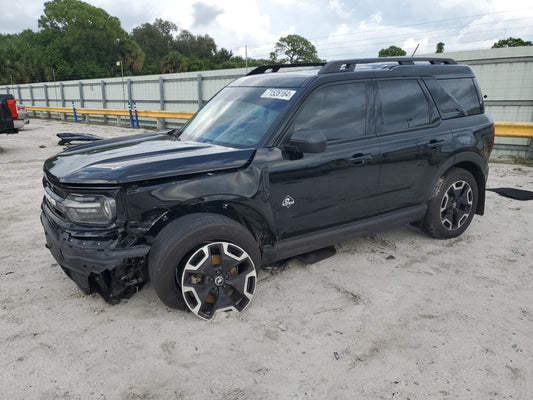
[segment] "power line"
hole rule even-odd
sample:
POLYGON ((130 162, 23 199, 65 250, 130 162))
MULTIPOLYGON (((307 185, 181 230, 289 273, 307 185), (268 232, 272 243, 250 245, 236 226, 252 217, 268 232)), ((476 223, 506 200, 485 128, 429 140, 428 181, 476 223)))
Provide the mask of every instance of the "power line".
MULTIPOLYGON (((477 14, 459 17, 437 20, 430 21, 396 26, 392 27, 395 29, 402 28, 407 28, 425 25, 436 24, 446 22, 464 20, 464 19, 481 17, 493 15, 502 14, 520 11, 522 13, 526 10, 533 10, 533 7, 529 7, 527 8, 515 9, 481 14, 477 14)), ((309 40, 321 39, 325 38, 345 36, 354 35, 361 35, 361 30, 356 32, 349 32, 341 34, 337 34, 324 36, 319 36, 307 38, 309 40)), ((368 33, 388 31, 392 28, 390 27, 377 28, 379 29, 367 30, 363 32, 368 33)), ((274 46, 272 42, 265 42, 254 45, 255 48, 261 47, 269 45, 273 47, 274 46)), ((235 45, 230 44, 230 48, 237 51, 243 46, 241 45, 233 44, 235 45)), ((509 21, 513 21, 516 19, 510 19, 509 21)))
MULTIPOLYGON (((481 14, 459 17, 452 18, 418 23, 404 25, 394 26, 394 28, 405 28, 424 25, 429 25, 429 24, 445 22, 454 21, 463 19, 480 17, 498 14, 514 12, 519 11, 523 12, 525 10, 533 10, 533 6, 528 8, 511 10, 503 11, 481 14)), ((333 37, 360 34, 360 32, 351 32, 349 33, 339 34, 309 38, 309 40, 333 37)), ((390 27, 385 27, 378 29, 364 32, 376 32, 390 29, 390 27)))
MULTIPOLYGON (((360 37, 356 40, 345 41, 339 42, 327 42, 321 47, 327 46, 332 44, 361 42, 359 41, 364 40, 384 39, 389 38, 397 38, 400 36, 411 36, 415 34, 418 35, 426 35, 431 33, 444 32, 449 32, 453 27, 429 31, 422 31, 401 33, 388 36, 376 36, 369 38, 360 37)), ((527 17, 525 18, 521 18, 499 21, 497 22, 514 22, 533 19, 533 17, 527 17)), ((485 23, 473 24, 466 26, 468 27, 485 25, 494 24, 494 22, 487 22, 485 23)), ((477 31, 477 33, 482 33, 494 31, 492 30, 488 31, 477 31)), ((365 35, 369 31, 360 32, 361 36, 365 35)))
MULTIPOLYGON (((367 48, 371 46, 377 46, 389 44, 391 38, 397 39, 396 41, 409 39, 412 38, 415 42, 423 39, 432 40, 440 40, 444 38, 455 37, 470 37, 490 32, 492 37, 468 42, 469 44, 476 43, 480 43, 495 40, 494 36, 498 36, 505 35, 507 31, 514 28, 505 27, 500 29, 478 30, 461 33, 461 34, 449 32, 451 29, 442 29, 426 31, 408 32, 393 35, 379 36, 375 36, 367 38, 363 35, 367 32, 360 33, 360 37, 356 40, 337 42, 331 42, 317 43, 316 45, 318 52, 322 57, 340 53, 337 51, 332 52, 332 50, 346 49, 350 49, 356 46, 367 48), (341 46, 330 47, 336 44, 344 44, 341 46)), ((532 33, 533 26, 525 28, 520 28, 520 36, 526 36, 532 33)), ((506 20, 500 22, 514 22, 533 19, 533 17, 526 17, 506 20)), ((264 51, 259 52, 254 51, 253 57, 263 58, 264 51)), ((479 26, 493 24, 493 22, 488 22, 466 26, 479 26)))
MULTIPOLYGON (((423 34, 420 34, 413 38, 414 41, 425 39, 431 39, 438 40, 443 38, 452 37, 457 37, 457 34, 449 33, 451 34, 431 35, 427 36, 423 34)), ((499 30, 490 30, 471 32, 465 33, 460 36, 463 37, 472 36, 476 35, 489 32, 496 34, 498 32, 506 32, 508 28, 504 28, 499 30)), ((365 40, 364 45, 383 44, 391 41, 385 41, 381 39, 386 39, 391 37, 386 37, 382 38, 374 38, 370 40, 365 40)), ((352 47, 356 44, 344 46, 330 47, 322 50, 328 52, 326 51, 332 50, 352 47)), ((399 36, 393 36, 399 40, 405 40, 410 38, 409 35, 397 35, 399 36)), ((490 38, 483 39, 477 40, 477 42, 488 41, 494 40, 490 38)), ((362 44, 360 40, 357 44, 362 44)))

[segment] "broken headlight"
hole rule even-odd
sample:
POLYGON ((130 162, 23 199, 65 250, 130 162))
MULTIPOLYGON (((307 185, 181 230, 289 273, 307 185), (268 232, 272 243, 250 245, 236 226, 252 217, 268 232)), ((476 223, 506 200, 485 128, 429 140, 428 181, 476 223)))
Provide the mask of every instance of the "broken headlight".
POLYGON ((71 194, 66 197, 66 199, 56 205, 60 207, 72 222, 83 224, 109 224, 116 218, 116 203, 114 199, 103 195, 83 195, 71 194))

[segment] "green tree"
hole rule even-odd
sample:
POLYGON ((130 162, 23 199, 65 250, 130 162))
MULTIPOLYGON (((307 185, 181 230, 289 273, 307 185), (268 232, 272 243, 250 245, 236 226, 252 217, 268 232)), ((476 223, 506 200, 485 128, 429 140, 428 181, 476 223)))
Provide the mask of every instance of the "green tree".
POLYGON ((52 71, 47 61, 47 57, 42 57, 45 53, 45 46, 43 45, 41 35, 30 30, 26 30, 19 34, 9 35, 0 35, 0 80, 1 84, 21 83, 46 80, 49 75, 52 76, 52 71))
MULTIPOLYGON (((117 61, 123 61, 125 75, 166 73, 226 68, 251 67, 267 64, 272 60, 255 60, 233 55, 232 51, 224 48, 218 50, 214 39, 208 35, 196 35, 186 30, 179 31, 173 22, 157 19, 152 23, 145 23, 133 29, 130 36, 123 30, 118 19, 108 14, 103 10, 79 0, 52 0, 44 3, 44 11, 39 21, 40 32, 27 30, 18 34, 0 35, 0 84, 38 82, 55 80, 80 79, 114 76, 120 76, 120 67, 116 66, 117 61)), ((316 48, 306 39, 297 35, 289 35, 278 42, 273 57, 278 62, 305 62, 320 61, 316 54, 316 48)))
POLYGON ((186 56, 192 56, 201 59, 213 59, 217 53, 217 47, 214 39, 207 35, 195 35, 187 30, 181 30, 174 44, 173 49, 186 56))
POLYGON ((56 63, 65 63, 70 66, 70 76, 65 76, 61 78, 87 78, 100 77, 112 75, 115 70, 114 66, 118 60, 123 60, 125 70, 131 74, 141 68, 144 58, 144 54, 138 45, 128 37, 127 33, 123 30, 118 19, 109 15, 103 10, 79 0, 54 0, 45 3, 44 13, 39 20, 39 27, 43 30, 40 32, 50 40, 48 45, 56 60, 52 60, 54 68, 61 69, 56 63))
POLYGON ((215 57, 218 62, 222 62, 229 61, 233 58, 233 52, 224 48, 221 48, 217 53, 215 57))
POLYGON ((178 27, 174 23, 160 19, 156 19, 153 24, 145 23, 133 29, 130 38, 138 44, 146 56, 146 60, 140 72, 144 74, 156 74, 161 72, 161 64, 164 57, 171 51, 175 41, 174 37, 174 33, 178 31, 178 27))
POLYGON ((439 42, 438 44, 437 42, 436 49, 436 53, 442 53, 444 52, 444 48, 445 44, 443 42, 439 42))
POLYGON ((185 72, 189 71, 189 60, 183 55, 176 51, 171 51, 162 59, 161 64, 161 71, 164 73, 168 73, 185 72))
POLYGON ((275 45, 274 51, 270 53, 270 59, 272 62, 287 63, 312 62, 318 62, 323 61, 318 57, 316 47, 308 40, 300 35, 292 34, 285 37, 281 37, 275 45))
POLYGON ((493 44, 492 48, 503 48, 510 47, 529 46, 533 46, 533 43, 530 41, 525 41, 520 38, 516 38, 510 37, 509 38, 500 40, 497 42, 493 44))
POLYGON ((379 57, 386 57, 405 56, 406 52, 402 49, 398 47, 394 46, 390 46, 389 48, 385 49, 381 49, 378 54, 379 57))

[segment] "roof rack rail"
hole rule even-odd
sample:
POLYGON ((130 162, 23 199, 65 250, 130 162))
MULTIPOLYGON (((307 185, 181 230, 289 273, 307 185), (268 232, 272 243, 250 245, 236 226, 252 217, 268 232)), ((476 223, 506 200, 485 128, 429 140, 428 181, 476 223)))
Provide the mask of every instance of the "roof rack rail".
POLYGON ((254 75, 263 74, 268 71, 271 70, 270 72, 278 72, 280 69, 285 68, 311 67, 319 66, 323 67, 327 64, 324 62, 320 63, 307 63, 285 64, 280 64, 266 65, 260 66, 247 73, 246 76, 254 75))
POLYGON ((383 63, 396 62, 400 65, 414 65, 415 62, 425 61, 431 64, 438 64, 442 65, 457 64, 456 61, 450 58, 413 57, 381 57, 379 58, 366 58, 356 59, 338 60, 329 62, 317 73, 323 74, 354 71, 356 65, 376 63, 383 63))

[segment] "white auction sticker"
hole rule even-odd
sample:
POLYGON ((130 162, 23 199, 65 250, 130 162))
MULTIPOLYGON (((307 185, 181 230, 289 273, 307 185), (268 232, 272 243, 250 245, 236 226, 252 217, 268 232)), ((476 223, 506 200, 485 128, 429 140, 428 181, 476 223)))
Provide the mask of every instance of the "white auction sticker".
POLYGON ((269 98, 273 99, 290 100, 292 97, 296 92, 295 90, 283 89, 266 89, 264 93, 261 96, 261 98, 269 98))

